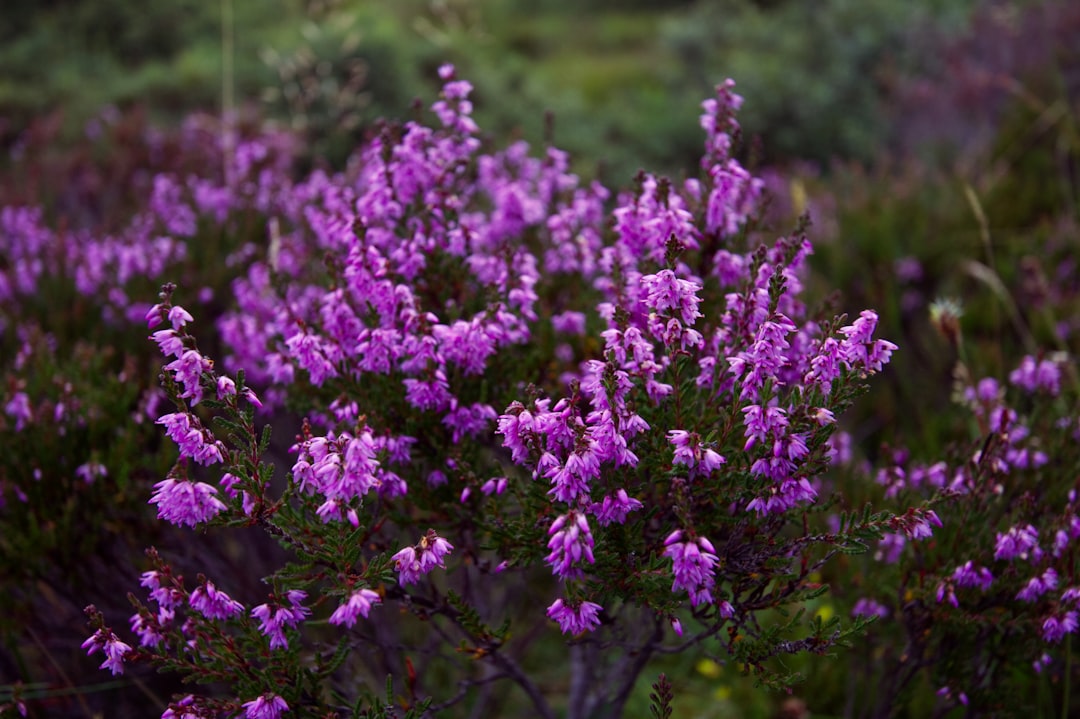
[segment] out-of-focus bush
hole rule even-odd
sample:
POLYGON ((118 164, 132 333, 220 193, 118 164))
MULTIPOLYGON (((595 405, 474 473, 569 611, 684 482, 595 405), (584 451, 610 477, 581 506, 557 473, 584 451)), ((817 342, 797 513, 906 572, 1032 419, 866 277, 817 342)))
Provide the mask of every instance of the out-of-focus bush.
POLYGON ((980 171, 979 164, 1022 161, 1032 140, 1060 137, 1054 126, 1075 117, 1075 107, 1080 97, 1080 5, 1059 0, 1029 0, 1025 2, 982 2, 977 5, 964 32, 947 34, 934 27, 910 38, 912 55, 923 59, 910 71, 894 78, 888 111, 894 116, 892 148, 897 152, 939 162, 956 163, 961 170, 980 171), (1013 128, 1003 132, 1003 124, 1013 128))
MULTIPOLYGON (((161 440, 156 418, 169 402, 157 388, 160 365, 145 342, 145 322, 136 310, 154 296, 162 272, 196 291, 203 311, 213 317, 231 280, 230 266, 243 262, 245 246, 261 237, 266 225, 257 219, 259 198, 282 188, 267 182, 268 172, 287 183, 293 156, 291 137, 238 122, 226 132, 214 118, 193 115, 178 131, 160 131, 147 126, 144 115, 106 111, 92 121, 87 137, 77 151, 62 152, 53 141, 60 129, 55 117, 32 124, 0 169, 0 445, 0 600, 0 708, 19 681, 21 695, 50 716, 74 713, 88 716, 108 703, 115 716, 145 711, 146 699, 120 695, 116 682, 85 682, 83 652, 69 638, 83 624, 82 609, 89 600, 122 614, 127 608, 124 595, 103 590, 103 576, 136 583, 146 541, 183 550, 184 539, 156 522, 146 487, 161 478, 175 458, 175 449, 161 440), (226 140, 236 150, 229 156, 224 151, 226 140)), ((143 676, 150 694, 175 690, 173 681, 143 676)), ((231 550, 227 543, 215 543, 214 559, 228 565, 231 550)))
POLYGON ((911 124, 895 146, 905 153, 927 152, 870 170, 838 165, 826 180, 808 174, 789 180, 781 207, 831 207, 832 237, 817 235, 815 263, 822 276, 844 288, 843 308, 870 302, 882 309, 883 325, 903 349, 870 394, 852 434, 872 451, 854 462, 845 487, 877 503, 938 493, 945 528, 936 540, 914 551, 891 540, 878 545, 871 557, 828 571, 824 579, 839 588, 837 611, 878 614, 869 645, 842 667, 815 666, 810 706, 818 711, 844 711, 846 716, 922 716, 955 708, 975 716, 1068 715, 1075 710, 1076 657, 1070 638, 1077 615, 1071 590, 1075 585, 1076 376, 1080 302, 1077 267, 1080 147, 1076 142, 1077 99, 1076 9, 1071 2, 1028 3, 1021 12, 993 4, 976 16, 969 34, 924 48, 925 54, 945 58, 949 74, 913 75, 903 81, 904 118, 911 124), (1012 537, 1030 545, 1014 554, 1012 537))
POLYGON ((768 159, 797 158, 828 162, 837 157, 869 161, 877 155, 893 121, 883 107, 891 74, 913 67, 917 60, 908 50, 911 38, 932 29, 939 34, 948 34, 959 24, 971 2, 868 0, 829 0, 820 3, 788 2, 757 3, 740 0, 700 2, 667 23, 662 32, 665 42, 680 59, 682 70, 702 86, 718 71, 739 78, 740 91, 747 97, 746 129, 763 137, 768 159))

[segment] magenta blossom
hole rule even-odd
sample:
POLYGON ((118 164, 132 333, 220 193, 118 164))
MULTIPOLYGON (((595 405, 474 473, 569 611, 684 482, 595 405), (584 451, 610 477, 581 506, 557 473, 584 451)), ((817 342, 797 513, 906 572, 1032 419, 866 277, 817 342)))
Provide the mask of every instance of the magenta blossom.
POLYGON ((434 530, 429 530, 417 545, 405 548, 396 553, 392 558, 399 573, 399 583, 403 586, 418 582, 420 577, 428 573, 436 567, 445 568, 444 558, 453 550, 453 546, 445 539, 438 536, 434 530))
POLYGON ((562 577, 573 577, 581 572, 574 565, 583 561, 594 563, 593 549, 594 545, 593 539, 587 519, 584 514, 574 511, 557 518, 548 530, 550 537, 547 547, 552 551, 544 559, 552 568, 554 575, 562 577))
POLYGON ((372 607, 377 604, 381 603, 381 598, 375 591, 364 588, 353 592, 346 601, 337 608, 329 619, 329 623, 337 625, 344 625, 351 628, 355 625, 358 615, 367 618, 372 607))
POLYGON ((289 708, 284 699, 272 693, 266 693, 256 699, 243 704, 246 719, 279 719, 289 708))
POLYGON ((310 610, 300 604, 307 596, 306 592, 299 590, 291 590, 286 593, 289 606, 279 603, 273 605, 265 603, 254 608, 251 613, 252 617, 260 621, 260 631, 270 639, 270 649, 287 648, 288 642, 285 633, 286 629, 295 629, 304 618, 310 614, 310 610))
POLYGON ((602 608, 599 604, 587 601, 583 601, 573 606, 564 602, 561 598, 556 600, 547 610, 547 616, 558 623, 562 632, 566 634, 574 635, 593 630, 599 626, 600 622, 598 615, 602 608))
POLYGON ((123 663, 124 657, 132 651, 131 646, 123 642, 110 629, 103 628, 98 630, 82 644, 82 648, 87 649, 87 654, 91 655, 100 650, 106 655, 105 661, 99 666, 103 669, 108 668, 114 675, 123 674, 124 670, 123 663))
POLYGON ((715 583, 714 568, 718 560, 713 545, 703 537, 681 542, 682 532, 677 529, 665 541, 664 555, 672 558, 674 579, 671 592, 689 591, 692 606, 713 602, 711 591, 715 583))
POLYGON ((148 503, 158 504, 158 517, 174 524, 191 526, 208 521, 227 508, 216 496, 217 490, 209 484, 173 478, 169 478, 154 485, 154 493, 148 503))
POLYGON ((218 590, 212 582, 208 581, 203 585, 197 588, 191 594, 189 601, 191 607, 208 619, 228 619, 241 613, 244 609, 243 605, 230 597, 224 592, 218 590))

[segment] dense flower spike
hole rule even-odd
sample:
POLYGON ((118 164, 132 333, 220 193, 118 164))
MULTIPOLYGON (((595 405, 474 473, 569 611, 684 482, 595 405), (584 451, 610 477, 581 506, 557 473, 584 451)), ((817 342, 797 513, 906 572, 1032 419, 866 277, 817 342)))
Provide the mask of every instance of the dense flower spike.
POLYGON ((672 592, 678 592, 684 590, 689 592, 692 606, 713 602, 711 591, 715 584, 714 571, 718 559, 712 544, 702 536, 692 540, 680 541, 683 534, 681 530, 676 530, 665 541, 664 555, 673 559, 672 570, 675 578, 672 584, 672 592))
POLYGON ((550 538, 547 545, 551 551, 545 559, 555 575, 565 578, 577 576, 581 573, 574 566, 582 562, 595 563, 593 552, 594 542, 587 519, 582 513, 571 512, 557 518, 552 524, 548 531, 550 538))

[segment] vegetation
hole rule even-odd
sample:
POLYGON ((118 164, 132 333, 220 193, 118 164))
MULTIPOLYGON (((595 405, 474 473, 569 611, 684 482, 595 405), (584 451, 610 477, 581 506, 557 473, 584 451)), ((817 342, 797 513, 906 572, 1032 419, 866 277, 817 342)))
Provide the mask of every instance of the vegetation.
MULTIPOLYGON (((664 636, 639 643, 652 660, 621 697, 627 716, 1067 716, 1076 711, 1077 518, 1080 291, 1076 270, 1080 208, 1080 9, 1065 1, 999 3, 875 0, 678 2, 545 0, 525 6, 485 0, 383 3, 301 0, 152 3, 138 13, 119 0, 13 1, 0 28, 0 448, 0 610, 0 711, 43 716, 180 712, 189 691, 241 715, 274 710, 246 705, 272 676, 292 707, 338 707, 343 697, 389 717, 469 691, 443 710, 524 713, 542 705, 483 674, 485 651, 519 658, 554 711, 580 715, 591 695, 564 682, 566 656, 580 662, 628 614, 663 624, 664 636), (334 195, 379 164, 364 142, 401 148, 405 121, 427 121, 447 60, 469 81, 481 138, 447 197, 470 197, 471 222, 495 224, 503 180, 529 198, 528 163, 508 148, 517 139, 570 151, 570 168, 549 159, 537 173, 578 173, 581 192, 595 178, 614 191, 579 197, 576 211, 596 205, 596 247, 614 247, 623 235, 611 211, 668 190, 687 203, 699 238, 748 259, 770 251, 770 266, 805 233, 814 254, 785 255, 809 317, 831 332, 875 308, 878 334, 900 348, 872 377, 835 424, 808 431, 818 501, 794 522, 704 514, 701 496, 660 494, 644 476, 680 477, 665 430, 681 426, 639 386, 629 404, 659 430, 636 439, 642 471, 604 474, 648 502, 642 521, 600 530, 591 514, 598 564, 576 580, 549 576, 545 532, 564 509, 526 479, 538 466, 517 467, 500 434, 459 442, 438 417, 414 413, 397 389, 410 370, 313 387, 311 360, 273 345, 301 325, 314 337, 331 329, 306 303, 344 282, 347 260, 321 245, 342 215, 334 195), (187 601, 206 576, 249 605, 289 606, 286 591, 303 586, 315 616, 299 647, 329 647, 327 655, 293 653, 234 686, 213 676, 219 667, 166 656, 167 675, 138 664, 155 651, 138 645, 124 676, 101 675, 77 644, 108 651, 129 642, 130 590, 146 623, 160 608, 138 587, 143 570, 186 576, 187 601), (392 529, 370 535, 358 564, 338 567, 348 546, 304 523, 321 505, 288 489, 297 437, 319 430, 336 395, 367 397, 373 408, 334 431, 389 424, 419 438, 414 474, 454 451, 453 493, 407 475, 414 504, 359 506, 392 529), (241 494, 228 501, 232 517, 180 528, 159 520, 154 485, 175 474, 176 446, 155 419, 171 412, 233 422, 217 435, 252 484, 242 490, 298 511, 247 515, 241 494), (759 204, 740 216, 737 232, 718 232, 682 180, 701 176, 700 102, 728 75, 745 102, 731 131, 733 159, 761 179, 759 204), (260 461, 253 416, 226 395, 193 407, 180 376, 158 389, 164 361, 140 323, 166 281, 195 316, 183 339, 274 409, 260 461), (714 594, 738 610, 730 624, 669 592, 674 564, 659 533, 690 521, 728 566, 741 531, 768 570, 749 578, 718 571, 714 594), (380 667, 334 655, 328 618, 345 593, 295 550, 314 536, 328 543, 310 556, 380 596, 370 615, 398 642, 380 667), (496 551, 515 559, 517 591, 601 602, 602 628, 566 646, 555 623, 521 607, 508 634, 490 618, 513 603, 479 599, 496 551), (433 526, 458 548, 422 594, 404 585, 390 555, 433 526), (432 625, 462 633, 459 649, 406 652, 432 625), (361 694, 315 681, 341 671, 365 678, 361 694), (483 535, 481 516, 507 523, 461 559, 466 539, 483 535), (940 515, 932 537, 912 542, 913 518, 940 515), (670 618, 690 637, 718 635, 678 654, 670 618), (802 570, 779 565, 778 554, 806 541, 802 570), (273 352, 300 378, 295 385, 274 378, 273 352), (510 481, 507 495, 495 494, 495 466, 510 481), (272 308, 289 304, 297 314, 281 325, 272 308), (100 612, 89 631, 81 609, 92 602, 100 612), (617 549, 643 563, 632 570, 616 561, 617 549), (290 276, 278 254, 306 261, 290 276), (651 186, 638 168, 673 180, 651 186), (535 515, 539 534, 514 521, 535 515), (415 602, 444 599, 429 615, 415 602)), ((606 360, 597 287, 540 277, 534 344, 503 348, 482 386, 451 361, 447 380, 463 399, 504 413, 514 399, 529 405, 528 381, 557 400, 580 360, 606 360), (586 314, 584 333, 562 343, 552 317, 576 306, 586 314)), ((734 504, 752 501, 751 454, 704 393, 672 383, 729 464, 707 492, 734 504)), ((447 249, 414 289, 423 302, 489 323, 483 309, 494 295, 447 249)), ((731 305, 711 252, 675 246, 641 274, 671 269, 700 282, 709 332, 731 305)), ((541 253, 551 239, 546 214, 519 233, 521 252, 541 253)), ((253 618, 228 625, 236 641, 253 648, 264 632, 253 618)), ((218 619, 178 636, 213 647, 218 619)), ((220 478, 192 463, 191 482, 220 478)), ((789 298, 770 284, 777 308, 789 298)))

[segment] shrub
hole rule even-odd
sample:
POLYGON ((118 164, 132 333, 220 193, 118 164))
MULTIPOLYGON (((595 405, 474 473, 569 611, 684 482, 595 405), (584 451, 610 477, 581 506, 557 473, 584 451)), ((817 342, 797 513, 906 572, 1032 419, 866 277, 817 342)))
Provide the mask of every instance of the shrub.
MULTIPOLYGON (((838 553, 858 552, 888 529, 916 539, 930 536, 938 516, 925 504, 894 514, 859 511, 825 522, 834 422, 896 347, 873 336, 877 315, 867 310, 852 322, 809 314, 801 298, 800 270, 811 248, 800 234, 766 243, 751 232, 762 185, 730 157, 740 100, 726 83, 703 107, 707 139, 702 178, 679 185, 643 173, 608 214, 606 188, 580 184, 557 149, 533 159, 522 142, 494 154, 482 153, 465 84, 446 66, 443 96, 432 108, 441 127, 387 125, 361 152, 351 174, 313 176, 285 190, 261 174, 253 205, 271 217, 269 246, 249 249, 233 288, 235 306, 216 321, 222 372, 195 342, 193 316, 175 302, 172 284, 145 315, 168 362, 163 383, 176 408, 157 419, 180 449, 180 459, 150 498, 162 519, 211 533, 255 527, 281 544, 288 559, 265 578, 265 594, 246 593, 237 577, 203 574, 186 582, 174 560, 154 550, 131 624, 138 640, 123 641, 102 612, 89 607, 94 633, 84 646, 116 674, 130 662, 150 661, 215 690, 174 698, 170 716, 227 712, 256 716, 394 713, 395 703, 414 713, 485 701, 481 687, 498 679, 517 687, 536 715, 588 716, 602 707, 618 715, 651 656, 708 644, 771 685, 791 682, 783 656, 827 653, 861 628, 787 612, 826 590, 811 578, 838 553), (263 458, 271 436, 257 419, 283 407, 303 416, 284 482, 263 458), (531 650, 532 639, 553 622, 568 639, 560 662, 573 677, 567 690, 552 692, 553 670, 531 650)), ((183 201, 172 195, 171 218, 183 217, 183 201)))

